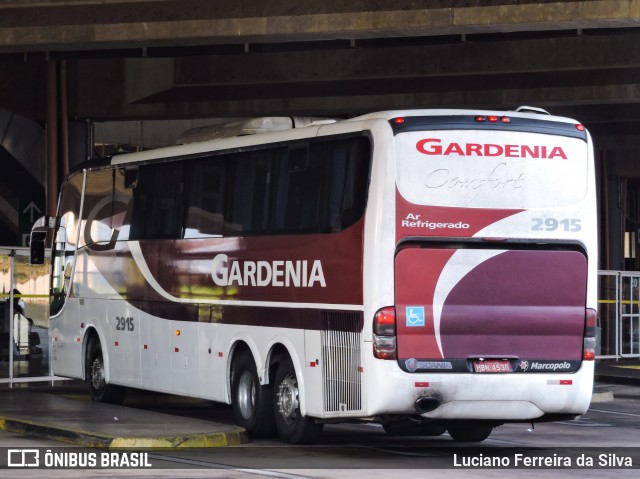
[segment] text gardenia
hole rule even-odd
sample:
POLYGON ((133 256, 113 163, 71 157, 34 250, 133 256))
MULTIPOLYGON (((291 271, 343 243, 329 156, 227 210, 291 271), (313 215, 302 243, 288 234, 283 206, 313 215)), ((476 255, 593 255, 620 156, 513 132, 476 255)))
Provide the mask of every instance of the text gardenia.
POLYGON ((310 261, 304 260, 245 261, 237 260, 230 261, 227 254, 217 254, 212 261, 211 273, 214 283, 219 286, 253 286, 264 287, 268 286, 279 287, 312 287, 316 286, 327 287, 321 261, 317 260, 310 261))

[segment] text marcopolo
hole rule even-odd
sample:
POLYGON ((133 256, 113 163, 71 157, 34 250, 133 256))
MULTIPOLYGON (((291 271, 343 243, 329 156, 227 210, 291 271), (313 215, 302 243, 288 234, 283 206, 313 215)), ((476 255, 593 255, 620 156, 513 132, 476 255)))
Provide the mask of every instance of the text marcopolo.
POLYGON ((279 287, 312 287, 316 286, 327 287, 321 261, 296 260, 250 261, 234 260, 230 261, 227 254, 217 254, 212 261, 211 273, 214 283, 219 286, 251 286, 264 287, 268 286, 279 287))

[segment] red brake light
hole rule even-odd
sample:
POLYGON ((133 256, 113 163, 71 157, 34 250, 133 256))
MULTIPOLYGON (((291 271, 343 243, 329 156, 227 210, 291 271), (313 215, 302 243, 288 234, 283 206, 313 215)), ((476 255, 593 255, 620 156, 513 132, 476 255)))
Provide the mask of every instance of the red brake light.
POLYGON ((510 123, 510 118, 506 116, 502 116, 500 119, 501 122, 504 123, 510 123))
POLYGON ((488 121, 492 123, 494 123, 498 122, 498 117, 493 115, 489 116, 488 117, 488 121))
POLYGON ((579 131, 585 131, 585 129, 584 125, 580 124, 575 124, 575 128, 579 131))
POLYGON ((395 309, 392 307, 386 307, 377 311, 374 317, 373 324, 373 353, 375 358, 387 360, 396 359, 397 355, 397 345, 395 333, 395 309))
POLYGON ((384 336, 391 336, 395 335, 395 309, 392 307, 386 307, 377 311, 374 317, 373 328, 374 334, 384 336))
POLYGON ((479 122, 483 122, 487 120, 486 119, 485 117, 481 115, 477 115, 475 118, 475 121, 479 122))
POLYGON ((405 122, 405 118, 403 117, 397 117, 393 119, 393 122, 396 124, 403 124, 405 122))

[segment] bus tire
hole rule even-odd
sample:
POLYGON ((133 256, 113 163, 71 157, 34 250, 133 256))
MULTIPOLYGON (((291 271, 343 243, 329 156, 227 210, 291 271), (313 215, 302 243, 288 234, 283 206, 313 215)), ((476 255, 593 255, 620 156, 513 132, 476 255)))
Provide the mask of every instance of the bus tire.
POLYGON ((447 427, 447 431, 454 441, 459 442, 481 442, 489 437, 493 430, 492 426, 464 423, 459 424, 452 424, 447 427))
POLYGON ((250 351, 243 351, 234 359, 232 381, 232 409, 237 424, 246 429, 250 437, 273 437, 276 433, 272 402, 273 398, 273 391, 270 385, 261 386, 259 380, 255 363, 250 351))
POLYGON ((293 364, 289 358, 280 363, 276 371, 274 383, 274 398, 273 402, 275 421, 279 436, 283 441, 293 444, 302 444, 315 442, 322 431, 323 425, 315 422, 312 418, 302 416, 300 411, 298 381, 293 364))
POLYGON ((87 376, 91 397, 93 401, 119 405, 123 403, 125 395, 125 388, 115 385, 107 384, 105 380, 105 372, 103 355, 99 341, 95 340, 90 345, 87 367, 87 376))

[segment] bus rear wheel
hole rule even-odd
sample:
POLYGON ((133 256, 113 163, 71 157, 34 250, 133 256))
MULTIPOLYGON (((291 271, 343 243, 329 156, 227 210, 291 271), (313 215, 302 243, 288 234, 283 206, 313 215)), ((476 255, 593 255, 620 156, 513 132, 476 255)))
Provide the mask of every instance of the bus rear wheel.
POLYGON ((244 351, 239 354, 233 365, 232 388, 232 407, 236 423, 247 430, 250 437, 273 437, 276 432, 273 414, 273 392, 271 386, 260 386, 255 363, 250 352, 244 351))
POLYGON ((274 411, 275 421, 279 436, 283 441, 293 444, 302 444, 314 442, 321 433, 323 425, 315 422, 312 418, 302 416, 300 410, 298 382, 294 366, 289 358, 280 363, 276 371, 274 383, 274 411))
POLYGON ((120 386, 107 384, 105 378, 105 372, 103 355, 99 341, 95 340, 90 345, 88 360, 88 380, 91 397, 93 401, 119 405, 123 403, 125 395, 125 389, 120 386))
POLYGON ((493 426, 468 423, 462 423, 460 424, 452 424, 447 427, 447 431, 454 441, 459 442, 481 442, 489 437, 493 430, 493 426))

